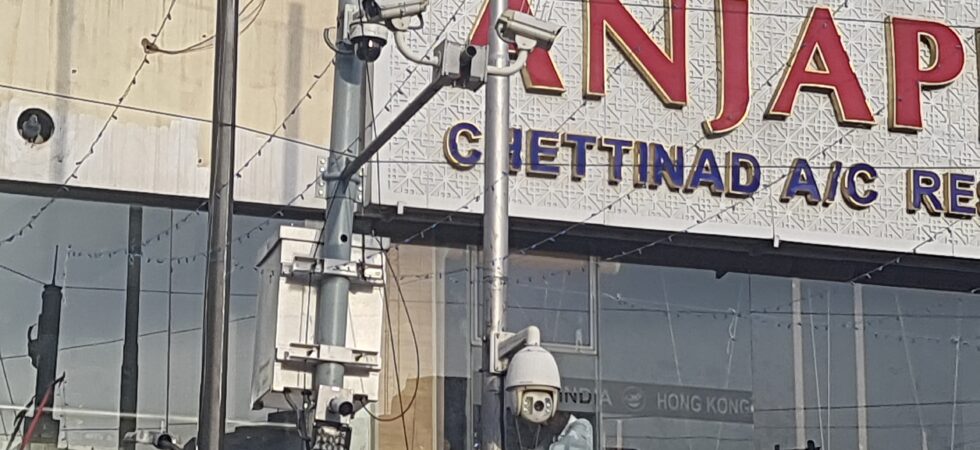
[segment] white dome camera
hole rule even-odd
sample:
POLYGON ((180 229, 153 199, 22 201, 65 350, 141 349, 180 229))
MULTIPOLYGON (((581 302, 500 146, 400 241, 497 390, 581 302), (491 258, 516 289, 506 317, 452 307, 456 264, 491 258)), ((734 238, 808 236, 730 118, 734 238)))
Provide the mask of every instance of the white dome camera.
POLYGON ((511 358, 504 382, 506 394, 506 409, 511 413, 532 423, 540 424, 546 422, 556 414, 558 407, 558 396, 561 386, 560 373, 556 362, 552 354, 540 346, 533 345, 522 348, 511 358))

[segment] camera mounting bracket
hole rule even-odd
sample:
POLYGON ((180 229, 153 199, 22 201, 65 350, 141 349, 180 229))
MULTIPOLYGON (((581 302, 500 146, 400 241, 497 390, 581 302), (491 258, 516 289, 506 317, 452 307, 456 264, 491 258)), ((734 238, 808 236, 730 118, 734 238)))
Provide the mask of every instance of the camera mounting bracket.
POLYGON ((495 362, 493 373, 501 374, 507 371, 509 365, 510 357, 522 348, 529 346, 540 346, 541 342, 539 328, 535 326, 530 326, 516 333, 505 332, 501 331, 491 335, 490 349, 493 354, 490 359, 495 362))

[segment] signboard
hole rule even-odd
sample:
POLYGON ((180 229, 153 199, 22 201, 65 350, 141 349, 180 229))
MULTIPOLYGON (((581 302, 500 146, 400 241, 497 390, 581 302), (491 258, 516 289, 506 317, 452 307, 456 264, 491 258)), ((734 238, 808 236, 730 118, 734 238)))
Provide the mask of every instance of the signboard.
MULTIPOLYGON (((787 2, 753 0, 669 0, 661 4, 603 0, 585 2, 512 0, 510 6, 565 26, 552 51, 534 50, 526 70, 512 82, 511 215, 523 218, 581 222, 625 228, 691 232, 861 248, 978 258, 980 254, 980 230, 973 222, 980 204, 980 103, 977 51, 980 3, 943 1, 929 3, 853 0, 830 8, 815 1, 787 2)), ((376 204, 448 211, 482 212, 483 92, 447 91, 420 112, 381 154, 370 198, 376 204)), ((485 43, 488 27, 484 3, 444 0, 432 3, 416 45, 430 45, 443 37, 485 43)), ((394 67, 377 73, 374 100, 383 123, 428 82, 428 74, 389 51, 378 64, 394 67)))
POLYGON ((731 423, 753 424, 753 411, 752 392, 684 386, 614 382, 603 382, 601 392, 596 390, 596 383, 592 380, 565 379, 559 401, 559 408, 564 411, 579 412, 595 412, 600 401, 603 415, 607 418, 669 418, 731 423))

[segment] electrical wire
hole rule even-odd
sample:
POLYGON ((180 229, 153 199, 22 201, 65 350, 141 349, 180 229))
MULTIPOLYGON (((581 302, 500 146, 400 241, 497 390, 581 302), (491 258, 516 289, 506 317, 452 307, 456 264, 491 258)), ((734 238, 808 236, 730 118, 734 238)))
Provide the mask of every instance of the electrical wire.
MULTIPOLYGON (((124 342, 124 338, 117 338, 115 339, 110 339, 90 342, 61 347, 57 350, 61 352, 97 347, 107 345, 116 344, 124 342)), ((192 332, 202 330, 201 326, 174 330, 167 330, 167 329, 141 333, 137 336, 142 338, 165 334, 173 336, 192 332)), ((236 323, 256 319, 255 315, 249 315, 230 320, 229 323, 236 323)), ((0 363, 5 360, 26 358, 30 355, 24 354, 13 355, 0 358, 0 363)))
POLYGON ((313 446, 313 438, 310 432, 307 428, 308 414, 309 409, 305 399, 308 395, 304 392, 304 404, 302 408, 297 405, 291 397, 291 391, 288 387, 283 393, 283 397, 294 413, 295 415, 295 426, 301 440, 304 444, 305 450, 312 450, 313 446))
MULTIPOLYGON (((172 371, 172 343, 173 331, 172 327, 173 321, 173 277, 174 273, 172 259, 168 267, 167 317, 166 362, 166 383, 165 400, 164 423, 164 431, 169 433, 170 425, 171 393, 172 371)), ((174 243, 171 237, 168 244, 168 258, 172 258, 174 243)), ((174 217, 174 210, 171 208, 169 212, 169 224, 173 225, 174 217)))
MULTIPOLYGON (((245 161, 235 172, 235 178, 242 178, 244 171, 250 167, 254 160, 262 156, 264 150, 279 133, 286 129, 286 123, 294 116, 305 101, 313 98, 312 92, 335 62, 331 59, 319 73, 314 75, 314 80, 305 92, 269 137, 245 161)), ((291 206, 295 202, 305 198, 305 194, 321 181, 318 175, 314 180, 309 183, 297 194, 270 216, 267 220, 239 235, 229 242, 228 246, 242 242, 254 233, 270 223, 272 219, 283 216, 285 209, 291 206)), ((205 200, 194 209, 170 227, 141 241, 141 250, 155 242, 159 241, 177 231, 193 217, 201 214, 209 200, 205 200)), ((92 251, 74 251, 70 256, 78 258, 86 257, 93 259, 110 258, 121 255, 128 249, 120 248, 92 251)), ((192 255, 180 256, 171 256, 169 260, 179 265, 192 262, 208 256, 208 251, 203 251, 192 255)), ((161 264, 168 261, 161 259, 155 259, 147 257, 146 262, 151 263, 156 262, 161 264)), ((214 249, 215 252, 224 249, 214 249)), ((342 153, 349 152, 349 148, 342 153)), ((221 186, 219 190, 225 187, 221 186)))
MULTIPOLYGON (((264 222, 233 239, 228 245, 232 245, 236 242, 241 243, 243 239, 251 237, 251 233, 271 223, 272 219, 283 216, 285 210, 298 200, 305 198, 305 194, 316 185, 320 184, 321 178, 318 176, 295 196, 275 212, 264 222)), ((304 96, 293 108, 273 134, 277 134, 280 129, 285 129, 285 124, 297 111, 302 102, 313 97, 310 93, 329 68, 334 64, 332 59, 319 75, 314 76, 315 80, 304 96)), ((111 258, 120 254, 127 249, 106 249, 95 251, 76 251, 72 256, 92 259, 111 258)), ((143 247, 165 236, 178 229, 182 224, 187 222, 193 214, 200 214, 200 210, 207 204, 205 200, 193 213, 186 216, 173 227, 143 241, 143 247)), ((250 165, 253 160, 262 155, 262 150, 272 138, 268 139, 258 150, 250 156, 236 174, 236 178, 241 178, 241 172, 250 165)), ((199 258, 208 256, 206 251, 188 256, 170 258, 176 261, 178 265, 183 261, 187 263, 195 261, 199 258)), ((396 89, 396 93, 402 93, 401 88, 405 86, 414 74, 419 70, 420 66, 415 66, 396 89)), ((357 141, 355 140, 345 149, 338 152, 334 150, 333 153, 351 157, 356 156, 350 153, 357 141)), ((455 21, 465 2, 460 1, 448 22, 455 21)), ((365 127, 365 131, 373 126, 382 113, 378 112, 365 127)), ((396 96, 391 95, 381 110, 388 109, 396 96)), ((438 43, 438 39, 429 49, 426 53, 431 53, 438 43)), ((448 26, 442 28, 439 37, 448 30, 448 26)), ((148 264, 153 262, 153 258, 147 258, 148 264)), ((479 196, 471 202, 478 200, 479 196)))
MULTIPOLYGON (((94 139, 88 147, 88 151, 74 163, 74 167, 66 178, 59 185, 54 196, 50 197, 29 219, 25 224, 2 240, 0 240, 0 248, 11 243, 24 235, 27 231, 32 229, 37 221, 52 205, 60 196, 69 191, 69 186, 73 180, 78 179, 78 174, 83 166, 95 153, 96 146, 100 143, 111 123, 118 119, 116 115, 136 84, 140 74, 149 63, 149 58, 144 54, 140 62, 112 110, 94 139)), ((163 32, 168 22, 172 20, 171 15, 177 0, 171 0, 169 7, 156 33, 152 34, 151 42, 155 43, 163 32)))
MULTIPOLYGON (((14 404, 14 400, 12 390, 9 378, 6 368, 2 350, 0 348, 0 372, 3 376, 7 395, 10 402, 14 404)), ((6 422, 2 411, 0 411, 0 423, 2 423, 6 434, 7 432, 6 422)), ((12 441, 13 437, 11 434, 10 438, 12 441)), ((14 431, 16 432, 16 427, 14 431)))
MULTIPOLYGON (((366 409, 365 410, 373 419, 379 422, 392 422, 403 418, 411 409, 416 401, 419 389, 419 381, 421 374, 421 354, 418 339, 413 320, 394 265, 392 264, 387 251, 383 251, 382 254, 385 260, 386 265, 393 276, 394 283, 398 292, 400 300, 403 306, 415 349, 416 363, 416 381, 412 396, 409 401, 407 406, 402 408, 400 412, 394 416, 388 417, 382 417, 375 415, 370 411, 366 409)), ((388 324, 390 342, 394 352, 393 329, 390 322, 389 301, 387 294, 387 288, 384 291, 384 302, 388 324)), ((397 356, 393 355, 394 364, 397 366, 397 356)))
MULTIPOLYGON (((194 52, 214 47, 215 34, 211 34, 204 39, 196 43, 183 48, 174 50, 162 48, 146 39, 141 42, 146 53, 161 53, 171 55, 177 55, 194 52)), ((259 0, 260 2, 256 9, 250 12, 246 12, 254 3, 257 0, 249 0, 239 13, 239 22, 246 22, 239 32, 240 37, 253 25, 260 15, 266 3, 266 0, 259 0)))
MULTIPOLYGON (((394 338, 395 332, 391 322, 391 316, 390 307, 387 295, 383 299, 388 330, 389 342, 391 347, 396 387, 397 396, 399 403, 399 407, 402 412, 399 416, 402 427, 405 449, 410 450, 410 445, 408 439, 407 422, 405 416, 408 410, 404 404, 400 373, 398 365, 398 353, 394 338)), ((415 383, 415 388, 413 392, 413 399, 417 395, 418 387, 421 383, 420 372, 420 350, 416 346, 417 364, 416 363, 417 371, 415 383)), ((405 304, 405 310, 408 314, 407 304, 405 304)), ((413 340, 415 338, 413 333, 413 340)), ((390 265, 390 262, 386 263, 390 265)))
MULTIPOLYGON (((387 286, 382 289, 385 320, 388 328, 388 335, 392 353, 392 359, 396 385, 396 389, 400 412, 398 416, 403 432, 403 439, 406 450, 411 450, 408 436, 406 414, 414 404, 421 382, 420 349, 411 319, 411 315, 399 284, 397 285, 399 294, 411 327, 416 357, 416 372, 415 383, 412 398, 407 409, 404 403, 398 359, 398 351, 394 339, 395 331, 392 325, 389 298, 387 294, 387 286)), ((363 78, 366 85, 367 103, 373 112, 374 101, 372 82, 373 72, 371 62, 364 62, 363 78)), ((386 265, 394 275, 395 282, 399 283, 388 254, 381 239, 376 239, 386 265)), ((377 114, 361 133, 362 137, 369 130, 375 131, 374 125, 377 114)), ((381 421, 371 411, 365 408, 371 418, 381 421)), ((337 187, 344 186, 344 182, 338 182, 337 187)), ((365 257, 363 248, 361 257, 365 257)), ((376 135, 371 138, 376 139, 376 135)))
MULTIPOLYGON (((875 169, 879 171, 931 170, 980 170, 980 165, 922 164, 892 164, 888 165, 874 165, 875 169)), ((0 83, 0 89, 10 90, 103 106, 114 107, 113 103, 82 97, 0 83)), ((324 146, 236 124, 237 129, 258 135, 330 153, 336 152, 324 146)), ((204 118, 149 108, 125 105, 120 105, 120 110, 125 110, 204 123, 210 123, 211 119, 204 118)), ((411 159, 386 159, 376 158, 372 162, 377 164, 400 165, 446 165, 445 159, 433 160, 411 159)), ((617 163, 585 162, 580 166, 594 168, 606 168, 619 165, 617 163)), ((759 169, 791 169, 795 167, 791 164, 774 164, 760 164, 759 169)), ((830 170, 832 165, 810 164, 810 168, 816 170, 830 170)), ((560 128, 572 118, 582 108, 580 107, 569 116, 556 128, 560 128)), ((722 161, 718 161, 718 169, 727 169, 733 167, 722 161)), ((474 164, 475 167, 484 166, 484 162, 480 161, 474 164)), ((638 143, 644 139, 636 139, 638 143)))
POLYGON ((18 276, 27 280, 43 286, 48 283, 35 277, 31 276, 2 264, 0 264, 0 269, 8 272, 18 276))
MULTIPOLYGON (((415 72, 418 70, 418 66, 413 68, 413 69, 398 88, 396 88, 396 91, 399 92, 401 91, 401 86, 404 86, 415 72)), ((451 22, 455 20, 457 15, 463 4, 461 1, 460 5, 457 9, 453 14, 449 21, 451 22)), ((688 7, 687 9, 703 11, 709 12, 714 12, 714 9, 692 8, 688 7)), ((403 164, 410 163, 412 162, 400 161, 390 161, 390 163, 395 164, 403 164)), ((394 97, 393 95, 386 104, 384 108, 386 108, 390 104, 394 97)), ((642 5, 638 4, 634 6, 649 6, 658 7, 655 5, 642 5)), ((446 31, 449 27, 443 27, 443 30, 440 35, 446 31)), ((790 17, 805 18, 805 16, 785 16, 790 17)), ((428 162, 433 164, 442 162, 438 162, 432 161, 434 162, 428 162)), ((256 153, 261 155, 261 149, 256 153)), ((159 36, 159 33, 156 35, 155 36, 159 36)), ((173 5, 171 4, 171 10, 173 5)), ((169 12, 167 17, 169 18, 169 12)), ((766 13, 762 15, 767 15, 766 13)), ((378 117, 376 115, 375 119, 378 117)), ((375 121, 372 121, 372 125, 373 123, 375 121)), ((249 160, 254 159, 254 157, 249 160)), ((264 5, 264 0, 263 3, 264 5)), ((574 111, 573 114, 574 116, 574 111)))
MULTIPOLYGON (((0 83, 0 89, 22 92, 36 95, 102 106, 113 107, 118 106, 113 103, 85 97, 76 96, 49 91, 40 90, 0 83)), ((118 105, 121 110, 131 111, 191 121, 210 125, 211 119, 155 109, 126 105, 118 105)), ((267 132, 238 124, 236 124, 236 129, 271 138, 327 152, 332 152, 327 147, 284 136, 274 135, 267 132)))
MULTIPOLYGON (((596 4, 620 5, 624 6, 651 9, 667 10, 684 10, 690 12, 708 13, 714 15, 722 11, 715 7, 704 7, 690 6, 678 7, 656 2, 645 3, 611 0, 590 0, 586 3, 596 4)), ((739 12, 735 11, 725 11, 725 13, 734 16, 740 16, 778 18, 801 20, 809 19, 809 15, 758 11, 739 12)), ((868 19, 853 17, 839 17, 835 16, 834 20, 838 22, 882 25, 890 23, 885 19, 868 19)), ((980 24, 946 24, 951 28, 971 31, 980 28, 980 24)), ((558 2, 586 4, 578 0, 553 0, 558 2)), ((837 10, 845 8, 847 3, 842 3, 837 10)))

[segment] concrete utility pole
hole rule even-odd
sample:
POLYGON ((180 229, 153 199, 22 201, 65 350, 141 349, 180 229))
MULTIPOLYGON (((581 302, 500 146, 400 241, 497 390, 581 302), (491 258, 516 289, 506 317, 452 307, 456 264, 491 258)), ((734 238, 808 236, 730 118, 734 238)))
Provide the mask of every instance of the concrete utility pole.
MULTIPOLYGON (((365 63, 356 57, 349 42, 341 40, 336 43, 340 51, 335 56, 331 131, 330 138, 330 154, 327 166, 328 181, 326 186, 327 204, 323 236, 321 258, 349 261, 351 254, 351 244, 355 203, 360 177, 355 174, 349 178, 341 175, 353 159, 347 155, 359 153, 363 144, 361 140, 364 119, 363 108, 365 63)), ((346 347, 346 337, 350 280, 346 276, 328 274, 323 277, 319 285, 317 301, 317 321, 316 344, 346 347)), ((325 362, 318 365, 314 376, 315 390, 319 386, 343 387, 345 368, 341 363, 325 362)), ((357 5, 357 0, 339 0, 338 14, 342 14, 347 5, 357 5)))
POLYGON ((215 42, 214 99, 213 104, 209 226, 207 272, 204 302, 202 368, 199 413, 198 448, 202 450, 222 450, 226 413, 228 321, 231 268, 231 239, 233 210, 238 46, 238 0, 218 0, 215 42))
MULTIPOLYGON (((484 182, 485 186, 483 255, 484 259, 484 293, 487 327, 484 339, 483 390, 481 402, 481 450, 499 450, 503 449, 502 436, 502 376, 492 373, 496 360, 496 351, 490 350, 497 340, 489 338, 502 331, 504 326, 504 307, 506 299, 507 259, 509 247, 509 191, 508 166, 510 142, 509 115, 510 80, 508 75, 488 75, 486 86, 486 103, 485 126, 487 137, 485 152, 484 182)), ((488 59, 490 67, 506 67, 509 62, 509 47, 491 25, 489 29, 489 44, 488 59)), ((508 0, 490 0, 489 24, 495 24, 500 16, 507 10, 508 0)))

